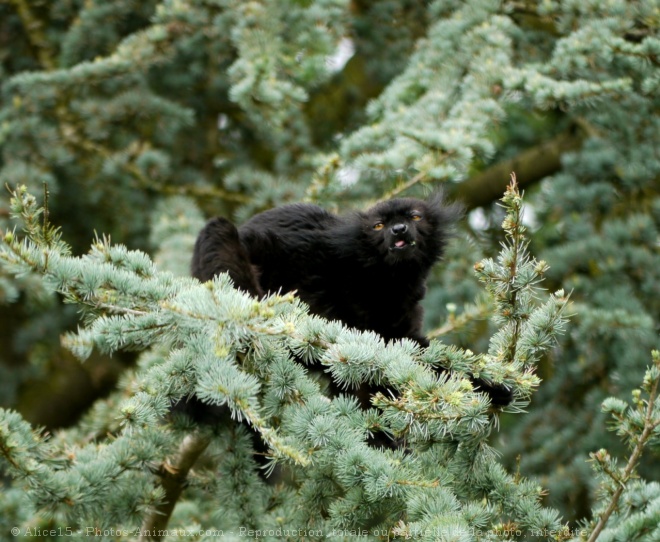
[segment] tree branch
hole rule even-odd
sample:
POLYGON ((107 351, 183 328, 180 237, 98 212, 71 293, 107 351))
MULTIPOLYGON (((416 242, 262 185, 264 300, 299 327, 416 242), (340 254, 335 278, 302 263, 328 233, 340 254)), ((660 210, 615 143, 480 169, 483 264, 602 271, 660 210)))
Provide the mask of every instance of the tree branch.
POLYGON ((403 192, 415 185, 428 179, 425 172, 420 172, 409 180, 397 186, 385 194, 378 198, 378 200, 385 200, 397 197, 403 192))
POLYGON ((15 6, 22 23, 28 39, 30 43, 35 50, 40 63, 48 72, 56 69, 55 53, 52 48, 48 40, 44 31, 45 24, 34 14, 26 0, 10 0, 15 6))
POLYGON ((500 199, 508 184, 511 172, 515 171, 520 189, 531 185, 561 169, 561 156, 566 152, 579 149, 584 138, 583 133, 576 133, 574 126, 551 139, 524 151, 514 158, 500 162, 459 184, 455 188, 453 196, 464 204, 468 210, 487 205, 500 199))
MULTIPOLYGON (((587 542, 595 542, 605 527, 609 518, 617 508, 620 498, 627 487, 627 483, 633 476, 638 463, 644 449, 660 422, 654 420, 654 413, 655 401, 658 395, 658 390, 660 379, 656 379, 653 384, 649 392, 649 398, 646 409, 643 430, 637 441, 633 451, 625 468, 621 476, 612 477, 618 486, 616 490, 612 495, 610 503, 605 511, 601 515, 587 542)), ((600 452, 592 455, 598 462, 600 452)), ((660 363, 656 362, 660 369, 660 363)))
POLYGON ((180 446, 177 454, 171 461, 167 460, 160 466, 160 484, 166 494, 163 501, 146 515, 141 526, 140 542, 155 540, 161 540, 175 506, 184 488, 188 473, 201 455, 206 449, 210 441, 210 437, 199 433, 190 433, 184 438, 180 446))
MULTIPOLYGON (((239 203, 245 203, 250 201, 249 196, 235 192, 230 192, 218 187, 199 187, 188 185, 176 186, 152 181, 147 174, 131 161, 115 161, 132 178, 137 189, 154 192, 169 195, 183 195, 201 199, 216 198, 239 203)), ((66 105, 63 105, 57 108, 56 112, 60 120, 59 129, 64 139, 76 148, 107 160, 113 160, 116 151, 92 141, 81 135, 75 126, 75 122, 72 118, 66 105)))

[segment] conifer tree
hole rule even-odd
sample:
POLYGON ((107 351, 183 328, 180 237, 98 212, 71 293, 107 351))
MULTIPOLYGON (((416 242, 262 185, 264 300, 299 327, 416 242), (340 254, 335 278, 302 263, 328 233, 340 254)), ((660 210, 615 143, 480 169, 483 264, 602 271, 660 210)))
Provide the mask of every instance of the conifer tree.
MULTIPOLYGON (((272 295, 261 302, 234 289, 226 274, 205 284, 157 270, 146 254, 98 239, 87 254, 77 258, 24 186, 14 192, 11 211, 22 220, 26 237, 7 231, 0 256, 7 270, 15 274, 40 273, 47 288, 83 309, 85 325, 65 338, 66 346, 83 360, 96 348, 108 354, 122 349, 147 349, 134 370, 126 374, 114 400, 99 403, 78 426, 48 438, 31 428, 17 413, 0 409, 0 449, 6 471, 22 482, 29 502, 13 520, 24 535, 72 529, 79 535, 131 536, 143 539, 172 538, 188 531, 205 535, 215 529, 230 536, 320 539, 330 536, 348 540, 357 533, 371 538, 469 536, 475 531, 506 539, 512 531, 558 532, 564 529, 556 512, 539 506, 540 487, 507 473, 496 463, 487 439, 498 419, 489 413, 489 400, 473 390, 466 373, 511 386, 516 398, 509 410, 520 411, 538 382, 532 369, 563 327, 566 298, 561 291, 535 307, 537 285, 547 265, 530 257, 521 220, 522 201, 514 179, 503 201, 508 211, 503 226, 508 236, 498 260, 486 259, 475 267, 492 298, 500 329, 492 338, 488 352, 480 355, 436 342, 424 350, 408 340, 385 345, 374 333, 358 332, 310 315, 294 295, 272 295), (296 358, 325 367, 331 378, 343 388, 371 382, 387 386, 394 395, 375 394, 372 409, 364 412, 351 394, 328 398, 296 358), (185 398, 227 407, 232 416, 210 427, 190 427, 190 418, 180 420, 170 407, 185 398), (246 427, 251 427, 268 446, 269 467, 284 466, 292 481, 284 486, 271 486, 259 477, 246 427), (368 445, 368 436, 381 431, 406 444, 392 450, 368 445), (190 472, 203 453, 210 466, 190 472), (438 376, 431 367, 450 369, 438 376)), ((6 500, 8 509, 16 504, 11 495, 6 500)))

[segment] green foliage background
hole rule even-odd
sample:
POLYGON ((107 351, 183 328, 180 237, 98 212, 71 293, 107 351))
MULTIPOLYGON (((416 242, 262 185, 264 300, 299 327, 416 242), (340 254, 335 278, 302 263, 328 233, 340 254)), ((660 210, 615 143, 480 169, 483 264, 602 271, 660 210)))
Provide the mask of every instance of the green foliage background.
MULTIPOLYGON (((50 220, 60 227, 74 254, 84 253, 97 235, 150 254, 159 269, 185 277, 194 238, 208 216, 223 215, 240 222, 259 211, 288 202, 309 200, 335 211, 348 211, 397 194, 422 196, 442 185, 452 198, 463 200, 470 213, 431 282, 426 304, 428 329, 446 343, 485 353, 494 328, 485 320, 490 311, 471 268, 481 259, 500 251, 502 210, 495 205, 514 170, 526 192, 526 220, 533 255, 548 262, 546 289, 571 291, 571 325, 554 349, 541 360, 537 373, 543 380, 525 415, 504 415, 492 443, 501 452, 501 464, 548 489, 544 504, 557 508, 566 521, 590 517, 598 487, 586 458, 601 447, 625 456, 625 449, 607 429, 600 403, 610 395, 626 399, 642 379, 653 348, 657 348, 660 311, 660 115, 660 9, 656 1, 494 1, 318 0, 54 1, 0 0, 0 182, 41 194, 48 185, 50 220)), ((99 403, 135 366, 135 355, 124 352, 109 357, 97 348, 83 366, 59 340, 78 325, 78 309, 51 293, 36 274, 2 272, 0 279, 0 406, 18 410, 33 426, 72 427, 89 407, 113 412, 121 398, 99 403)), ((650 483, 632 496, 627 511, 660 510, 660 488, 650 483)), ((639 470, 645 480, 660 480, 657 450, 646 452, 639 470)), ((2 229, 11 229, 9 197, 0 199, 2 229)), ((649 528, 633 540, 658 540, 649 528)), ((241 433, 235 446, 247 446, 241 433)))

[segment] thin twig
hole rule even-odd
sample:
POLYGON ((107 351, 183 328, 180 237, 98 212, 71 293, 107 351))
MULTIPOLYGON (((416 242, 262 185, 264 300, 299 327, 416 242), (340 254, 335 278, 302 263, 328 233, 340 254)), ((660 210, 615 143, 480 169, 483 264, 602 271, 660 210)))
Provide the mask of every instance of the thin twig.
MULTIPOLYGON (((520 318, 515 317, 518 301, 518 289, 516 289, 514 283, 517 277, 517 266, 520 255, 520 239, 522 234, 520 224, 521 220, 520 213, 520 206, 515 209, 516 217, 513 231, 511 233, 512 242, 514 254, 513 254, 509 277, 512 290, 510 304, 512 308, 512 315, 514 322, 514 329, 510 343, 508 347, 508 358, 512 363, 515 359, 522 325, 520 318)), ((518 186, 515 172, 511 172, 510 175, 511 180, 509 189, 513 192, 518 193, 518 186)))
POLYGON ((419 183, 424 181, 427 176, 425 172, 420 172, 408 181, 396 187, 385 194, 378 199, 381 200, 385 200, 393 198, 406 191, 415 185, 419 183))
POLYGON ((467 327, 470 323, 487 319, 491 314, 493 310, 492 303, 484 302, 474 306, 469 306, 465 307, 464 312, 457 316, 452 314, 443 325, 428 332, 425 336, 429 339, 433 339, 447 334, 456 332, 467 327))
POLYGON ((660 422, 652 423, 653 412, 655 400, 657 396, 659 379, 654 382, 647 406, 645 418, 644 428, 634 449, 619 482, 617 489, 612 496, 610 504, 600 517, 598 522, 587 542, 595 542, 605 527, 609 518, 618 506, 619 500, 626 488, 626 484, 632 476, 646 444, 654 431, 660 424, 660 422))

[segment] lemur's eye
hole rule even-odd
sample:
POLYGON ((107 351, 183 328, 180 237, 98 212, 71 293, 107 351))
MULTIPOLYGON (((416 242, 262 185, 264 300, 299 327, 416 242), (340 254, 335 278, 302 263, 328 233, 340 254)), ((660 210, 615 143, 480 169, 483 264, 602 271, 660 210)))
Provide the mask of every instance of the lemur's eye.
POLYGON ((373 229, 377 231, 381 230, 384 228, 384 224, 381 222, 377 222, 379 223, 374 224, 373 229))
POLYGON ((414 221, 418 221, 422 220, 422 216, 419 212, 415 211, 414 210, 411 214, 411 219, 414 221))

